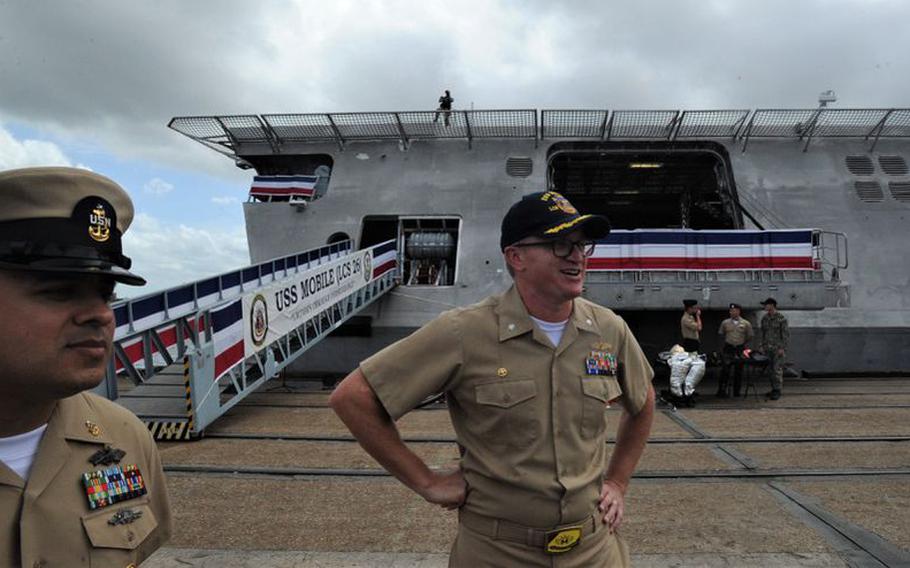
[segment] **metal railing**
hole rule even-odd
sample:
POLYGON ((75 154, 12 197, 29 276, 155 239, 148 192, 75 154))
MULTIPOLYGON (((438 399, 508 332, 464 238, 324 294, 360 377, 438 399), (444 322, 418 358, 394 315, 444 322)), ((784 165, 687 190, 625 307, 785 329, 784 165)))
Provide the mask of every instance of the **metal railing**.
POLYGON ((198 346, 200 342, 199 332, 206 327, 207 310, 275 281, 298 273, 347 253, 352 247, 351 240, 331 244, 275 259, 172 288, 167 290, 116 302, 112 306, 116 322, 114 342, 114 354, 108 366, 108 385, 115 385, 114 377, 120 373, 126 374, 134 383, 141 384, 155 375, 157 371, 172 364, 183 356, 189 346, 198 346))
POLYGON ((397 140, 406 145, 417 139, 466 139, 470 144, 473 139, 509 138, 534 140, 553 139, 643 140, 668 141, 680 139, 714 138, 741 139, 744 152, 750 140, 757 138, 790 138, 805 140, 804 151, 813 138, 861 138, 873 141, 871 152, 880 138, 910 138, 910 109, 850 109, 817 108, 811 109, 705 110, 601 110, 597 109, 559 110, 452 110, 244 115, 175 117, 169 123, 170 128, 225 155, 236 157, 244 145, 266 145, 277 153, 283 144, 333 142, 342 147, 351 140, 397 140))

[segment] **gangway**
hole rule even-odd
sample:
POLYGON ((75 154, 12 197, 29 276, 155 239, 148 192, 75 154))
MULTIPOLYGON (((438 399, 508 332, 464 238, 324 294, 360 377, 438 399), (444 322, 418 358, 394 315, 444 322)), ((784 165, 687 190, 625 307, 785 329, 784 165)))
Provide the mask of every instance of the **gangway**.
POLYGON ((256 389, 276 375, 331 332, 398 284, 397 244, 392 240, 355 252, 349 240, 269 261, 158 293, 120 302, 113 306, 117 324, 114 353, 105 383, 106 395, 137 414, 144 421, 157 439, 188 439, 202 435, 205 428, 256 389), (120 395, 117 386, 117 375, 128 377, 136 386, 120 395))

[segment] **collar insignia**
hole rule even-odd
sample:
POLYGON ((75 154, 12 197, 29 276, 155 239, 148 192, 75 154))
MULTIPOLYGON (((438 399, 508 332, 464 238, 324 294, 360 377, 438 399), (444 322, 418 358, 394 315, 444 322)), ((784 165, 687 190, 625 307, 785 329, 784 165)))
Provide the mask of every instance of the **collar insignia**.
POLYGON ((89 434, 94 437, 99 437, 101 434, 101 429, 98 425, 91 421, 86 421, 84 424, 89 434))

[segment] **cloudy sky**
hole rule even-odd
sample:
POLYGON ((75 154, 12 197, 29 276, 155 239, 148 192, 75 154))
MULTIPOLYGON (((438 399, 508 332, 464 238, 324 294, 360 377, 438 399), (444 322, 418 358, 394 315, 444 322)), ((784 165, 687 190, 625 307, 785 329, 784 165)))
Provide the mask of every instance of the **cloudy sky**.
POLYGON ((452 88, 457 107, 658 109, 814 107, 819 91, 835 89, 841 107, 910 107, 910 2, 899 0, 839 0, 493 1, 251 1, 0 0, 0 170, 33 165, 75 165, 106 174, 125 186, 136 202, 137 217, 124 245, 137 271, 150 279, 149 291, 234 268, 248 262, 241 206, 253 174, 165 127, 172 116, 189 115, 432 109, 441 89, 452 88))

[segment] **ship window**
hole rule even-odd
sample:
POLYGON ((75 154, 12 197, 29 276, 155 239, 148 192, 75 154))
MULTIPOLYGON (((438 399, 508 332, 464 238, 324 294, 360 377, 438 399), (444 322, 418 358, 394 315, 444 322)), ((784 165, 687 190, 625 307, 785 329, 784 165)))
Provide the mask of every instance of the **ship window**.
POLYGON ((878 160, 880 166, 885 173, 891 175, 908 175, 908 167, 906 162, 902 156, 879 156, 878 160))
POLYGON ((402 283, 409 286, 449 286, 454 284, 456 273, 457 251, 459 236, 460 219, 456 217, 443 218, 435 217, 433 218, 406 218, 401 220, 401 226, 404 248, 402 283))
POLYGON ((856 181, 855 184, 856 193, 860 200, 867 203, 878 203, 884 201, 884 195, 880 184, 877 182, 856 181))
POLYGON ((889 182, 889 190, 893 199, 905 203, 910 203, 910 183, 906 182, 889 182))
POLYGON ((341 232, 334 233, 328 238, 327 243, 329 245, 345 241, 350 240, 350 236, 347 233, 341 232))
POLYGON ((874 165, 870 157, 861 155, 857 155, 855 156, 847 156, 845 161, 848 169, 852 174, 866 176, 874 174, 874 165))
POLYGON ((531 158, 525 157, 509 157, 506 161, 506 173, 512 177, 527 177, 531 175, 533 170, 533 162, 531 158))

